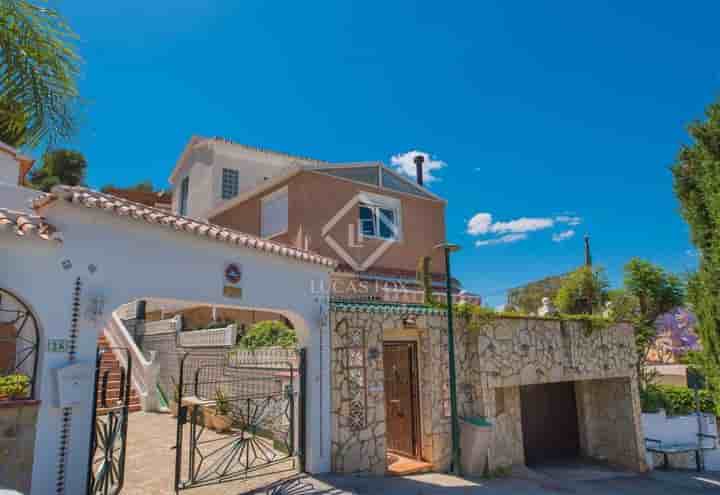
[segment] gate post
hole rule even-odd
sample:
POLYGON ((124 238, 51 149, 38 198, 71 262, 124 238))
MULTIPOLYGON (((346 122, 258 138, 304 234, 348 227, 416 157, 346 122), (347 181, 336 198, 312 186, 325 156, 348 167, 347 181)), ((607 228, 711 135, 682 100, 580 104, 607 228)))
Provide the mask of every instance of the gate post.
POLYGON ((307 348, 302 348, 299 352, 299 362, 298 367, 300 375, 299 386, 299 412, 298 416, 299 446, 299 471, 302 473, 306 472, 306 437, 307 433, 306 428, 306 392, 307 388, 306 371, 306 366, 307 348))
POLYGON ((103 350, 101 349, 97 349, 96 354, 96 361, 95 378, 93 382, 93 391, 91 423, 90 440, 89 444, 88 463, 88 470, 86 493, 89 495, 91 494, 93 480, 94 478, 92 470, 93 466, 94 446, 96 438, 96 431, 95 433, 97 414, 97 383, 99 378, 100 366, 103 350))
POLYGON ((174 486, 175 493, 178 493, 180 486, 180 482, 182 463, 182 454, 183 426, 186 414, 182 404, 183 400, 182 399, 184 379, 184 371, 185 361, 188 356, 188 353, 184 353, 180 361, 178 383, 176 384, 177 390, 173 390, 173 395, 177 397, 177 410, 176 443, 175 449, 176 451, 174 486))

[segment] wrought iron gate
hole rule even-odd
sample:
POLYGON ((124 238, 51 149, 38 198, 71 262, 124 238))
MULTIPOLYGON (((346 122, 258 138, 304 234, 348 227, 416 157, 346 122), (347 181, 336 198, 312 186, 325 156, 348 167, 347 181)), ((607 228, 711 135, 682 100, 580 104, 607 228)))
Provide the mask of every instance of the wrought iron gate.
POLYGON ((117 495, 122 491, 125 477, 125 464, 131 383, 131 357, 127 349, 99 349, 96 362, 93 419, 90 443, 89 473, 87 495, 117 495), (126 357, 126 366, 116 360, 113 350, 124 353, 126 357))
POLYGON ((180 362, 179 379, 173 395, 178 406, 176 448, 175 487, 176 491, 193 487, 242 479, 273 470, 304 470, 304 407, 303 400, 305 357, 304 351, 267 351, 261 357, 241 351, 222 354, 185 353, 180 362))

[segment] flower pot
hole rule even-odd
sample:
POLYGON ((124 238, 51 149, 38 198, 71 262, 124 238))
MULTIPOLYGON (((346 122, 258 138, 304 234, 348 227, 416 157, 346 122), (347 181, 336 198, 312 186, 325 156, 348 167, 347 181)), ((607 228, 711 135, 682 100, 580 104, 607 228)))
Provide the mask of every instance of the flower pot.
POLYGON ((225 415, 216 415, 218 414, 212 416, 212 422, 215 430, 219 432, 225 432, 231 429, 232 423, 232 417, 225 415))
POLYGON ((214 407, 208 406, 203 406, 203 420, 204 426, 211 429, 215 429, 214 423, 214 419, 216 412, 214 407))

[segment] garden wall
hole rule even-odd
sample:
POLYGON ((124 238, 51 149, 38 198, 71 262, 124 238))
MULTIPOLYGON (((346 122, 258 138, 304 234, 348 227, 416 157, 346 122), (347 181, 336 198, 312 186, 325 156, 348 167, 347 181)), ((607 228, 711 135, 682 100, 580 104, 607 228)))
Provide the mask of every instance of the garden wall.
MULTIPOLYGON (((460 316, 455 319, 458 406, 460 416, 483 416, 490 422, 492 430, 489 469, 524 463, 520 386, 560 382, 576 382, 578 393, 578 415, 584 453, 639 471, 646 469, 635 373, 635 351, 632 327, 623 324, 590 332, 586 322, 541 318, 493 317, 479 324, 460 316)), ((450 459, 450 419, 448 370, 447 320, 445 312, 417 306, 335 303, 331 311, 332 407, 333 440, 332 461, 333 471, 384 473, 386 466, 386 437, 383 350, 383 341, 412 340, 418 342, 422 456, 438 471, 447 470, 450 459)))

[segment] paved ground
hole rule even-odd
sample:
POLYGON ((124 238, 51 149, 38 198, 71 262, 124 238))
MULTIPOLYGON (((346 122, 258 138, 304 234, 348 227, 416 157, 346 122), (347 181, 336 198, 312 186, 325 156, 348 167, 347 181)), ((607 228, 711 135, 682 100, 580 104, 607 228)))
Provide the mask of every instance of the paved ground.
MULTIPOLYGON (((297 475, 289 462, 246 479, 196 488, 181 492, 188 495, 240 495, 244 494, 301 495, 565 495, 569 494, 596 495, 671 495, 720 494, 720 473, 698 475, 692 472, 656 472, 641 476, 608 469, 596 465, 566 464, 545 467, 537 470, 516 472, 509 478, 490 480, 467 480, 439 474, 430 474, 406 477, 325 476, 312 478, 297 475), (281 484, 287 484, 287 491, 272 493, 281 484)), ((175 444, 176 422, 169 415, 146 413, 131 414, 128 436, 128 453, 126 467, 126 484, 122 495, 174 495, 173 484, 175 452, 171 447, 175 444)))
MULTIPOLYGON (((174 484, 176 429, 176 419, 167 414, 145 413, 140 412, 129 415, 125 483, 122 495, 175 495, 174 484)), ((189 495, 211 495, 228 494, 237 495, 250 492, 259 487, 266 487, 277 481, 296 475, 293 461, 286 461, 269 468, 255 471, 252 476, 220 485, 215 484, 183 491, 189 495)), ((188 468, 185 461, 181 472, 183 477, 187 478, 188 468)), ((187 432, 185 440, 184 460, 187 461, 187 432)), ((213 437, 212 432, 204 432, 203 439, 213 437)), ((213 436, 224 443, 224 438, 218 435, 213 436)), ((213 450, 207 447, 206 452, 213 450)))

